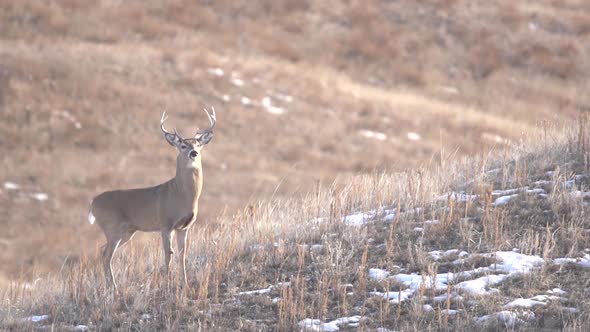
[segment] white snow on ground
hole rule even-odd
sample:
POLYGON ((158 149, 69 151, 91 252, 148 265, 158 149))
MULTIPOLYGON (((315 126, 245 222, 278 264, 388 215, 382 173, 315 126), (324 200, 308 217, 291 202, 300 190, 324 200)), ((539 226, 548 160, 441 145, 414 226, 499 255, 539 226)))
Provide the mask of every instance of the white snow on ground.
POLYGON ((532 308, 536 306, 543 306, 547 304, 544 302, 538 301, 531 299, 527 299, 521 298, 519 299, 513 300, 513 301, 503 306, 504 309, 507 309, 515 307, 528 308, 532 308))
POLYGON ((270 293, 273 289, 283 287, 288 287, 290 286, 290 282, 279 282, 276 286, 272 286, 272 285, 266 288, 256 290, 240 292, 236 295, 260 295, 270 293))
POLYGON ((275 92, 272 96, 279 100, 284 102, 289 103, 293 102, 294 98, 290 95, 279 92, 275 92))
POLYGON ((343 317, 329 322, 323 323, 318 319, 305 319, 299 322, 298 325, 302 331, 317 331, 328 332, 339 331, 341 325, 347 325, 353 327, 357 327, 362 319, 362 316, 353 316, 349 317, 343 317))
POLYGON ((579 198, 583 199, 589 197, 590 197, 590 192, 586 192, 577 190, 578 191, 574 191, 570 192, 570 195, 575 198, 579 198))
POLYGON ((245 106, 250 106, 252 104, 252 100, 250 98, 243 96, 240 98, 240 102, 245 106))
POLYGON ((501 252, 496 252, 495 257, 501 259, 503 263, 499 264, 495 264, 490 267, 495 269, 503 271, 511 275, 522 273, 528 273, 534 268, 542 265, 544 261, 541 257, 534 255, 527 255, 511 251, 505 251, 501 252))
POLYGON ((590 268, 590 255, 588 254, 587 254, 583 256, 585 257, 579 258, 557 258, 553 260, 554 264, 561 265, 569 264, 573 264, 581 266, 581 267, 590 268))
POLYGON ((421 139, 421 137, 418 133, 412 132, 408 132, 407 135, 407 137, 409 140, 416 141, 421 139))
POLYGON ((39 315, 37 316, 33 316, 22 319, 23 322, 32 322, 36 323, 45 321, 49 319, 49 315, 39 315))
MULTIPOLYGON (((557 293, 553 290, 547 291, 550 295, 545 295, 543 294, 534 296, 529 299, 517 299, 511 302, 504 305, 504 309, 515 308, 513 307, 524 308, 532 308, 538 306, 543 306, 547 305, 550 301, 567 301, 567 299, 563 297, 555 295, 551 295, 557 293)), ((556 287, 557 292, 564 295, 567 293, 556 287)))
POLYGON ((370 295, 375 296, 381 297, 385 300, 389 300, 391 304, 398 304, 407 300, 414 294, 415 290, 409 289, 408 290, 398 291, 381 292, 375 291, 369 293, 370 295))
MULTIPOLYGON (((459 278, 464 279, 469 279, 461 282, 455 285, 455 289, 459 290, 471 295, 489 295, 499 291, 489 288, 502 282, 509 276, 525 273, 529 273, 533 269, 543 264, 543 259, 537 256, 526 255, 515 252, 496 252, 492 254, 481 254, 482 257, 495 257, 498 261, 490 266, 478 268, 471 270, 454 273, 450 272, 446 273, 437 274, 436 277, 428 275, 422 275, 414 273, 410 274, 401 273, 391 276, 409 288, 405 290, 391 292, 393 296, 385 295, 379 292, 372 292, 371 295, 383 296, 384 298, 395 299, 397 294, 398 299, 402 295, 402 301, 410 297, 417 291, 422 288, 443 291, 447 290, 449 283, 459 278), (470 279, 487 272, 488 275, 480 276, 474 279, 470 279)), ((439 251, 430 252, 433 258, 446 255, 460 255, 465 257, 468 253, 458 251, 456 248, 445 252, 439 251)))
POLYGON ((492 204, 494 206, 500 206, 508 204, 511 200, 519 196, 519 194, 513 194, 511 195, 498 197, 492 204))
POLYGON ((516 194, 523 191, 524 189, 525 191, 528 187, 524 188, 518 188, 502 190, 495 190, 492 192, 492 196, 504 196, 516 194))
POLYGON ((563 296, 567 295, 567 292, 559 288, 553 288, 552 290, 548 290, 547 292, 548 294, 557 295, 563 295, 563 296))
POLYGON ((504 281, 507 277, 507 275, 487 275, 471 280, 461 282, 455 285, 455 289, 461 290, 469 294, 474 295, 487 295, 492 294, 498 291, 494 289, 485 290, 490 287, 498 284, 504 281))
POLYGON ((446 201, 450 199, 451 200, 458 202, 465 202, 472 201, 476 200, 477 196, 478 195, 473 195, 468 193, 462 192, 450 192, 439 196, 434 199, 437 201, 446 201))
POLYGON ((445 251, 437 250, 429 252, 429 253, 433 258, 436 261, 447 257, 456 255, 461 258, 468 257, 469 255, 468 253, 464 251, 460 251, 457 249, 452 249, 445 251))
POLYGON ((510 189, 504 190, 496 190, 492 192, 492 197, 497 197, 492 206, 500 206, 508 204, 511 200, 517 197, 522 193, 537 195, 541 197, 545 197, 548 195, 544 189, 540 188, 529 189, 529 187, 523 187, 521 188, 510 189))
POLYGON ((271 98, 267 96, 267 97, 262 98, 261 103, 267 112, 272 114, 279 115, 283 114, 287 112, 286 109, 279 107, 273 105, 271 98))
POLYGON ((269 286, 268 288, 261 289, 249 291, 239 292, 238 295, 259 295, 263 294, 270 293, 274 287, 273 286, 269 286))
POLYGON ((244 82, 241 78, 237 77, 232 77, 231 80, 232 84, 234 84, 236 86, 240 87, 244 86, 244 82))
MULTIPOLYGON (((372 296, 380 297, 395 304, 409 300, 421 290, 426 289, 434 290, 441 295, 435 296, 428 295, 423 299, 432 301, 431 304, 424 304, 424 311, 433 310, 433 304, 448 301, 463 301, 463 295, 483 296, 500 293, 499 289, 493 288, 513 276, 531 273, 546 263, 540 256, 522 254, 515 250, 472 254, 456 249, 429 251, 433 261, 451 257, 453 265, 463 265, 473 257, 491 258, 496 261, 490 265, 464 271, 441 273, 434 275, 415 273, 408 274, 404 273, 392 274, 383 269, 371 268, 368 272, 369 278, 376 280, 396 280, 404 285, 401 289, 383 292, 375 290, 369 293, 372 296), (449 294, 439 292, 448 291, 449 284, 453 285, 453 291, 449 294)), ((522 309, 545 306, 553 302, 565 302, 567 292, 555 287, 544 294, 524 299, 508 299, 503 307, 504 311, 476 318, 477 323, 499 322, 507 327, 519 326, 534 318, 534 313, 522 309)), ((366 212, 358 212, 342 218, 344 225, 359 226, 370 222, 394 220, 398 216, 420 213, 420 208, 398 211, 394 209, 382 209, 366 212)), ((548 196, 545 189, 536 187, 523 187, 512 189, 494 191, 491 195, 495 198, 494 205, 501 206, 521 195, 535 195, 542 198, 548 196)), ((478 196, 463 191, 449 193, 439 196, 434 196, 433 202, 451 200, 461 202, 476 201, 478 196)), ((557 258, 552 261, 555 265, 574 264, 590 269, 590 253, 582 257, 572 258, 557 258)), ((319 327, 327 325, 317 320, 309 320, 312 330, 325 331, 319 327)), ((441 222, 437 220, 425 220, 422 227, 413 228, 417 231, 423 231, 423 227, 441 222)), ((590 197, 590 192, 572 191, 574 197, 590 197)), ((578 308, 562 308, 564 313, 577 313, 578 308)), ((454 315, 461 311, 449 310, 441 314, 454 315)), ((547 185, 553 182, 536 182, 535 186, 547 185)))
POLYGON ((208 68, 207 71, 209 74, 220 77, 224 76, 224 70, 221 68, 208 68))
POLYGON ((389 272, 381 269, 375 268, 371 268, 370 270, 369 268, 368 274, 369 278, 379 281, 385 279, 389 274, 389 272))
POLYGON ((282 108, 278 107, 275 107, 273 106, 265 109, 269 113, 276 115, 280 115, 286 113, 286 110, 282 108))
POLYGON ((391 209, 393 210, 386 210, 384 211, 385 215, 383 218, 384 221, 391 221, 395 219, 396 215, 396 209, 391 209))
POLYGON ((77 325, 72 328, 72 331, 88 331, 89 329, 89 327, 85 325, 77 325))
POLYGON ((365 129, 359 131, 359 134, 367 138, 374 139, 381 141, 385 141, 387 139, 387 135, 383 133, 365 129))
POLYGON ((534 313, 529 311, 519 312, 505 311, 501 311, 496 313, 475 318, 475 321, 480 324, 485 325, 497 321, 507 328, 509 329, 513 329, 519 326, 526 324, 526 322, 535 318, 534 313))
POLYGON ((48 200, 49 197, 48 194, 40 192, 38 193, 31 194, 31 197, 39 201, 44 201, 48 200))
POLYGON ((82 127, 81 123, 80 123, 69 111, 65 110, 60 112, 58 111, 54 111, 67 120, 72 123, 73 123, 75 128, 77 129, 81 129, 82 127))
POLYGON ((461 310, 449 309, 443 309, 445 310, 441 310, 441 314, 450 316, 454 316, 458 314, 461 310))
POLYGON ((345 224, 351 226, 359 226, 363 225, 368 222, 368 220, 374 218, 374 214, 360 213, 356 213, 358 214, 349 215, 343 218, 344 225, 345 224))
POLYGON ((8 190, 16 190, 20 188, 20 186, 14 182, 6 181, 5 183, 4 181, 3 187, 8 190))

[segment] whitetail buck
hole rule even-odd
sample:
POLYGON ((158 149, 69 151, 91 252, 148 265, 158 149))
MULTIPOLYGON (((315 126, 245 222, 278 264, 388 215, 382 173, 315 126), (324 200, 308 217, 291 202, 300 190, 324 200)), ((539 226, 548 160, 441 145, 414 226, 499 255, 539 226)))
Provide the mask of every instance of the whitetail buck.
POLYGON ((160 122, 160 126, 166 140, 169 144, 177 148, 178 152, 175 177, 166 182, 156 186, 138 189, 109 191, 96 196, 91 203, 89 218, 91 225, 95 222, 102 228, 107 240, 103 250, 104 269, 107 282, 117 289, 111 266, 112 257, 116 250, 132 238, 137 231, 150 232, 161 232, 163 246, 165 258, 165 270, 169 272, 171 256, 174 252, 171 243, 175 232, 177 239, 177 246, 179 253, 181 272, 185 285, 187 283, 185 261, 188 229, 195 222, 198 211, 198 201, 202 190, 203 180, 203 173, 200 153, 203 147, 211 141, 216 120, 215 109, 211 114, 205 109, 211 126, 204 130, 198 130, 193 138, 184 139, 175 130, 173 134, 165 130, 164 123, 167 118, 164 111, 160 122))

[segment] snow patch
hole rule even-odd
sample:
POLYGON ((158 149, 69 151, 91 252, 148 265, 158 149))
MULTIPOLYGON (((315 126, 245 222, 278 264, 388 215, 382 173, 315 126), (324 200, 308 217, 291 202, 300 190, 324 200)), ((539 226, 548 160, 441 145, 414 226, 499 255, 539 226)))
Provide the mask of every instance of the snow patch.
POLYGON ((536 306, 543 306, 547 304, 538 300, 520 298, 520 299, 513 300, 513 301, 503 306, 504 309, 514 308, 515 307, 528 308, 532 308, 536 306))
POLYGON ((244 80, 243 80, 240 78, 236 77, 232 77, 231 80, 232 84, 233 84, 238 87, 241 87, 245 85, 244 80))
POLYGON ((395 291, 382 292, 374 291, 369 293, 370 295, 375 296, 381 297, 385 300, 389 300, 391 304, 398 304, 407 300, 415 293, 415 290, 411 289, 407 289, 409 290, 395 291))
POLYGON ((553 264, 560 265, 573 264, 586 268, 590 268, 590 255, 588 254, 587 254, 583 256, 585 257, 569 258, 557 258, 553 260, 553 264))
POLYGON ((23 322, 32 322, 34 323, 43 322, 49 319, 49 315, 41 315, 35 316, 36 315, 22 319, 23 322))
POLYGON ((486 275, 473 280, 469 280, 462 282, 458 283, 455 288, 463 291, 469 294, 474 295, 488 295, 497 292, 496 290, 486 290, 490 287, 499 284, 507 278, 507 275, 486 275))
POLYGON ((375 268, 371 268, 370 270, 369 268, 368 274, 369 278, 379 281, 387 278, 389 274, 389 272, 381 269, 375 268))
POLYGON ((529 311, 519 312, 505 311, 501 311, 496 313, 476 318, 475 319, 476 322, 483 325, 486 325, 495 321, 499 322, 505 327, 509 329, 513 329, 519 326, 526 324, 526 322, 535 318, 534 313, 529 311))
POLYGON ((416 141, 421 139, 421 137, 418 133, 412 132, 408 132, 407 134, 407 138, 412 141, 416 141))
POLYGON ((511 194, 513 195, 502 196, 497 198, 492 205, 495 206, 501 206, 506 205, 513 199, 519 196, 519 194, 511 194))
POLYGON ((359 133, 362 137, 363 136, 367 138, 374 139, 381 141, 385 141, 387 139, 387 135, 383 133, 364 129, 366 130, 360 130, 359 133))
POLYGON ((359 226, 363 225, 367 223, 370 218, 371 220, 374 216, 370 214, 362 213, 356 213, 358 214, 349 215, 344 217, 343 219, 343 223, 350 226, 359 226))
POLYGON ((48 200, 49 197, 47 193, 44 193, 41 192, 37 193, 31 194, 31 197, 39 201, 44 201, 48 200))
POLYGON ((340 330, 340 325, 347 325, 353 327, 357 327, 362 319, 362 316, 353 316, 349 317, 343 317, 329 322, 323 323, 318 319, 305 319, 299 322, 298 325, 302 331, 314 331, 331 332, 340 330))
POLYGON ((207 71, 209 74, 220 77, 223 77, 224 75, 225 74, 223 69, 221 68, 208 68, 207 71))
POLYGON ((460 192, 450 192, 439 196, 434 199, 437 201, 445 201, 450 200, 458 202, 466 202, 473 201, 477 199, 477 195, 473 195, 462 191, 460 192))
POLYGON ((445 251, 437 250, 429 252, 429 253, 436 262, 442 258, 445 258, 450 256, 454 256, 456 255, 460 257, 461 258, 468 257, 469 255, 468 253, 464 251, 460 251, 457 249, 452 249, 445 251))
POLYGON ((270 286, 267 288, 261 289, 249 291, 239 292, 238 295, 259 295, 269 293, 272 291, 273 287, 274 286, 270 286))
POLYGON ((19 185, 13 182, 7 181, 8 182, 4 182, 3 187, 8 190, 17 190, 21 187, 19 185))
POLYGON ((245 106, 249 106, 252 105, 252 100, 250 98, 243 96, 240 98, 240 102, 245 106))

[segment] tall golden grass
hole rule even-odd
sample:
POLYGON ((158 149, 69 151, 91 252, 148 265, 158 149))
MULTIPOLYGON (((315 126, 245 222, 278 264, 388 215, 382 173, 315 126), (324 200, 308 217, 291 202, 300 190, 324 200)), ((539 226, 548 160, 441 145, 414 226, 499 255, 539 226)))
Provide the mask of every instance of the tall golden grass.
MULTIPOLYGON (((401 286, 368 279, 367 270, 371 267, 420 272, 427 276, 450 268, 444 263, 433 263, 428 254, 433 249, 459 248, 473 254, 518 248, 522 253, 540 255, 546 259, 575 255, 590 245, 583 203, 573 198, 562 184, 574 175, 588 172, 589 122, 583 116, 577 125, 564 128, 542 127, 509 149, 501 149, 469 158, 456 158, 450 154, 426 167, 404 173, 382 173, 358 177, 346 184, 317 188, 302 199, 283 199, 255 204, 232 216, 223 216, 215 228, 193 228, 188 258, 189 287, 182 288, 176 272, 169 281, 162 272, 162 261, 159 244, 132 245, 119 252, 114 263, 116 277, 120 282, 120 295, 105 286, 98 253, 51 275, 42 275, 33 283, 15 282, 3 292, 0 326, 6 329, 35 329, 38 323, 22 323, 22 318, 46 313, 50 319, 44 323, 59 328, 83 324, 97 330, 229 330, 293 330, 302 319, 311 317, 325 320, 354 315, 366 317, 360 324, 363 329, 385 327, 397 329, 469 330, 475 327, 473 317, 499 310, 501 297, 491 297, 474 306, 452 303, 467 313, 453 318, 446 316, 443 310, 451 308, 451 297, 432 313, 422 310, 422 296, 415 296, 411 302, 395 305, 368 295, 368 291, 394 289, 401 286), (493 208, 490 203, 492 189, 522 187, 544 177, 548 170, 554 171, 548 201, 539 201, 530 195, 504 208, 493 208), (342 218, 353 213, 373 211, 370 223, 357 227, 344 224, 342 218), (435 200, 439 196, 458 191, 478 195, 478 201, 435 200), (441 220, 420 238, 413 229, 428 219, 441 220), (384 211, 397 208, 396 218, 388 222, 383 221, 384 211), (246 291, 269 288, 268 294, 239 294, 246 291)), ((557 314, 560 308, 550 307, 537 314, 553 317, 552 326, 580 330, 587 321, 587 299, 573 295, 583 291, 583 281, 590 271, 578 270, 576 279, 565 273, 561 279, 548 264, 532 276, 514 278, 502 285, 502 291, 519 297, 558 285, 571 291, 570 304, 582 311, 576 316, 557 314)), ((419 294, 427 297, 437 295, 434 290, 422 289, 419 294)), ((487 264, 481 261, 468 263, 475 267, 487 264)), ((581 182, 576 185, 585 189, 589 183, 581 182)), ((549 323, 536 320, 534 327, 549 323)))

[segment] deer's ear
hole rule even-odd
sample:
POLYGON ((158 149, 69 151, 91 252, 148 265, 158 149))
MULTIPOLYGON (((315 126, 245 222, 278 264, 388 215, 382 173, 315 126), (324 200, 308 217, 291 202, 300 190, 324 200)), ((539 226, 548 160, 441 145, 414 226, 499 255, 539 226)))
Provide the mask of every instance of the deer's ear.
POLYGON ((201 147, 209 143, 213 137, 213 132, 211 131, 209 131, 202 134, 197 134, 195 137, 195 138, 201 147))
POLYGON ((180 143, 181 140, 179 136, 175 134, 167 133, 165 133, 164 136, 167 142, 171 145, 177 147, 180 143))

